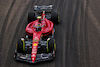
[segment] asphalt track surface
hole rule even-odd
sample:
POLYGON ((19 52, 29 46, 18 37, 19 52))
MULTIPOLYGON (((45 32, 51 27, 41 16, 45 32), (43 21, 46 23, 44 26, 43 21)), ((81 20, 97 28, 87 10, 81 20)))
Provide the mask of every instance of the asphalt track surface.
POLYGON ((100 67, 100 0, 0 0, 0 67, 100 67), (56 57, 53 61, 49 61, 33 64, 22 62, 15 61, 13 57, 14 53, 15 45, 18 39, 24 36, 25 34, 25 28, 27 24, 27 16, 28 12, 33 10, 33 7, 35 4, 40 5, 47 5, 52 4, 54 7, 53 11, 58 11, 60 15, 60 23, 59 25, 55 25, 56 33, 55 40, 56 38, 57 50, 56 57))

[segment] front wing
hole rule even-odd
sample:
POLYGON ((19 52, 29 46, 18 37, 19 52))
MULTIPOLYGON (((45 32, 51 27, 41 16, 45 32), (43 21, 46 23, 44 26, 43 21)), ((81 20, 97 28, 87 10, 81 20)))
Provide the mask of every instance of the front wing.
MULTIPOLYGON (((54 52, 52 53, 44 54, 46 53, 42 54, 37 54, 36 58, 34 62, 34 63, 44 61, 51 60, 55 57, 55 53, 54 52)), ((33 63, 31 59, 31 54, 25 54, 19 53, 15 53, 14 58, 17 60, 29 62, 29 63, 33 63)))

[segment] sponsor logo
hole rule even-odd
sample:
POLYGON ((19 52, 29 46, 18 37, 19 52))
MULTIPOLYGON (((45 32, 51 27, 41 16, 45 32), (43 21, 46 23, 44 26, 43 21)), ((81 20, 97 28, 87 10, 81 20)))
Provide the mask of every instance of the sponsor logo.
POLYGON ((32 52, 36 52, 38 50, 36 49, 32 49, 32 52))
POLYGON ((33 42, 39 42, 39 40, 34 39, 33 42))
POLYGON ((33 52, 31 53, 35 53, 37 52, 33 52))
POLYGON ((37 46, 37 43, 34 43, 33 46, 37 46))
POLYGON ((31 59, 34 60, 34 58, 31 59))
POLYGON ((36 49, 36 47, 32 47, 35 49, 36 49))
POLYGON ((37 55, 33 54, 32 53, 32 57, 35 57, 37 55))

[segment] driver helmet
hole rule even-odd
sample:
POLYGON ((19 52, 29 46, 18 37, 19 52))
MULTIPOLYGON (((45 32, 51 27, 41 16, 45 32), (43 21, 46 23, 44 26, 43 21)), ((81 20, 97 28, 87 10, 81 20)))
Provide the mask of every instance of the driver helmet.
POLYGON ((41 31, 41 24, 38 24, 36 30, 37 31, 41 31))
POLYGON ((39 23, 38 26, 41 26, 39 23))

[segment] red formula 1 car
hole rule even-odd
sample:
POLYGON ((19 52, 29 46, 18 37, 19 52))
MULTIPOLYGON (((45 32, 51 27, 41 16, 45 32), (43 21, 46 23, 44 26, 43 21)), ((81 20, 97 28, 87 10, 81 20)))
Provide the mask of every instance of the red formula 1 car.
POLYGON ((59 16, 58 12, 52 12, 52 5, 48 5, 50 6, 34 6, 34 12, 30 12, 28 15, 28 25, 26 27, 26 35, 23 39, 22 37, 20 40, 19 39, 16 45, 15 55, 14 56, 16 60, 26 61, 27 62, 34 63, 42 61, 50 60, 54 58, 55 56, 56 46, 54 36, 55 31, 54 26, 54 24, 58 24, 59 22, 59 18, 58 14, 59 16))

